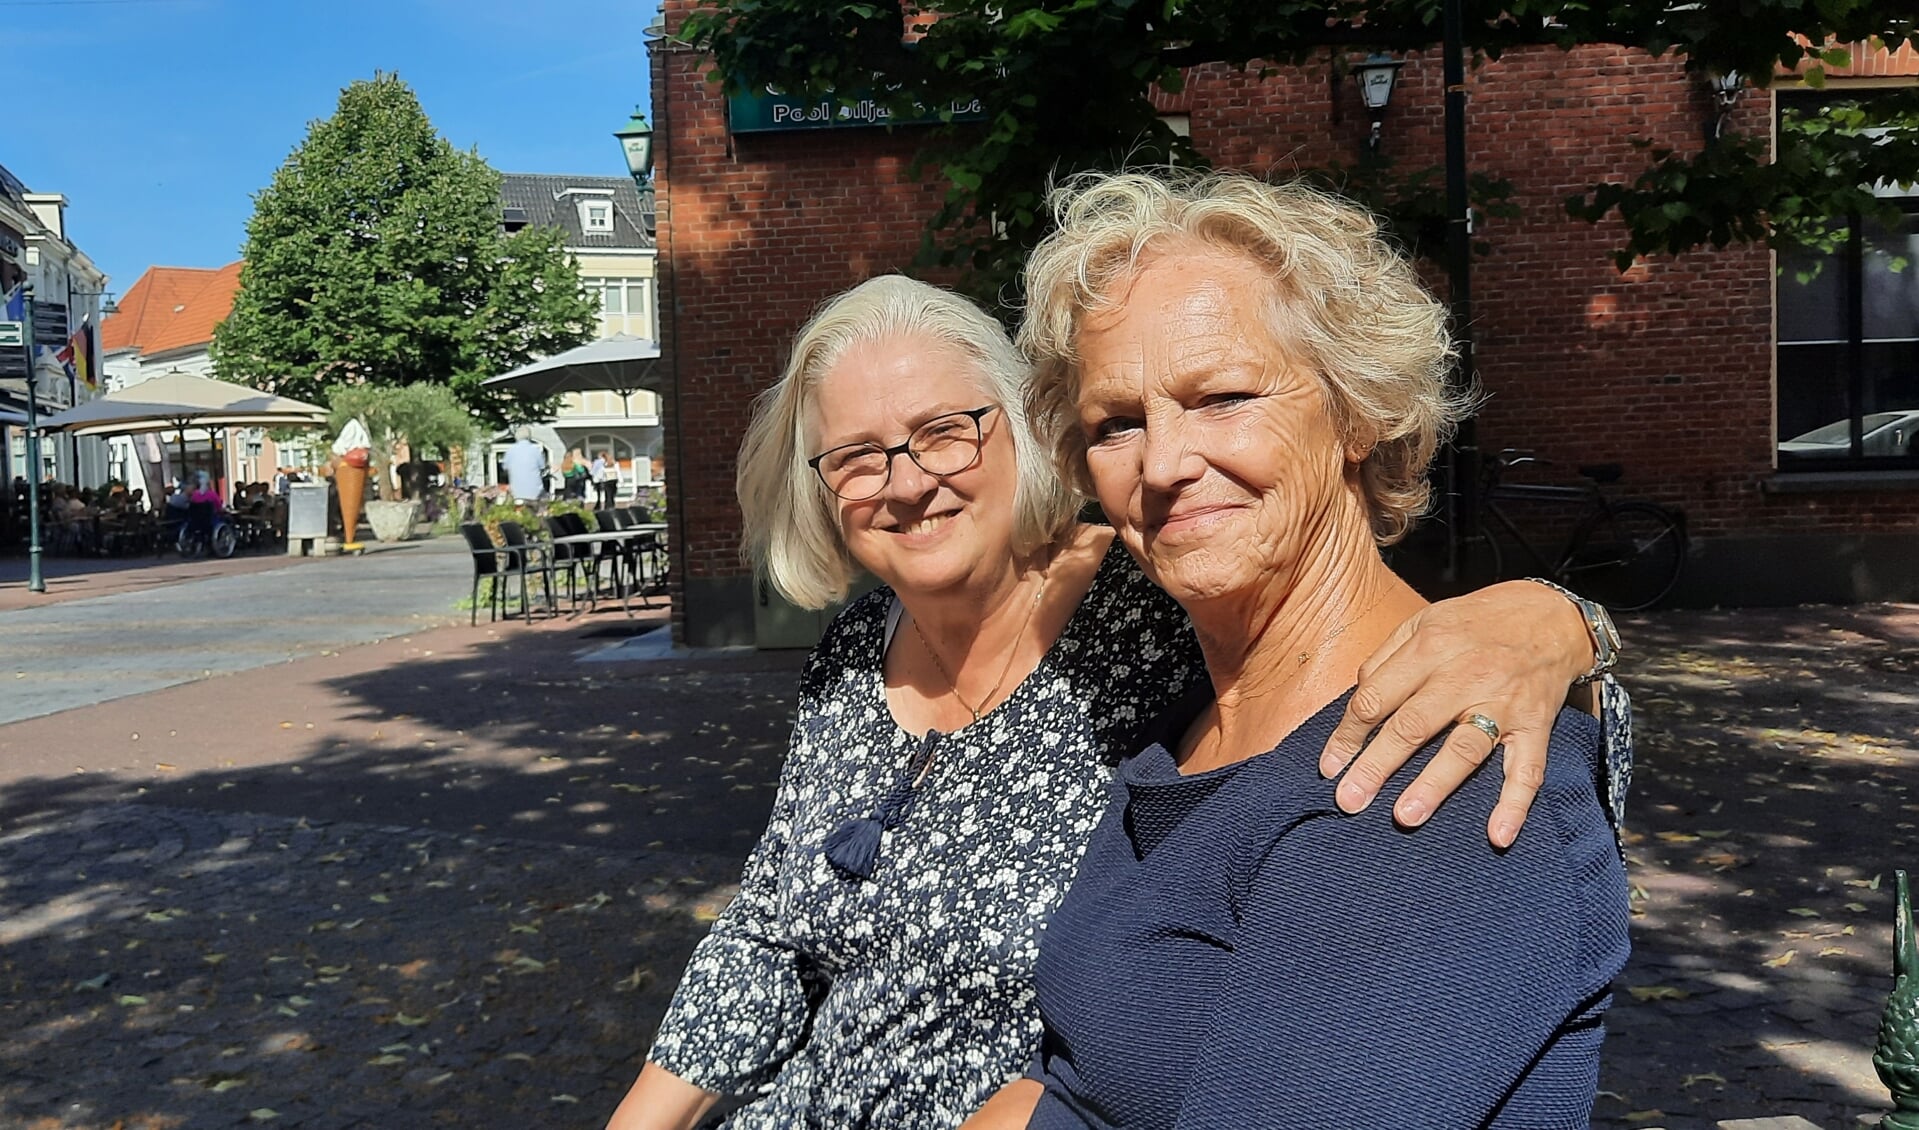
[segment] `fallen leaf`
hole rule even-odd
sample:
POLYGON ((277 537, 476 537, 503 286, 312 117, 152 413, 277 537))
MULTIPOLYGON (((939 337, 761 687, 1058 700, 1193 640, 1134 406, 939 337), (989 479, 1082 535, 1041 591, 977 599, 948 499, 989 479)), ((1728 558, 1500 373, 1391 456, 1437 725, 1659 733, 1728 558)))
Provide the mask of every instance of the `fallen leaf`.
POLYGON ((1869 908, 1865 905, 1857 902, 1850 902, 1845 904, 1845 909, 1856 912, 1864 912, 1869 908))
POLYGON ((1766 961, 1762 964, 1769 967, 1782 968, 1790 963, 1797 954, 1797 949, 1790 949, 1780 956, 1766 961))
POLYGON ((77 982, 75 988, 89 990, 98 990, 104 988, 112 975, 108 973, 103 973, 91 978, 77 982))
POLYGON ((148 1004, 148 999, 144 996, 127 994, 117 997, 117 1003, 123 1006, 138 1006, 148 1004))
POLYGON ((1671 986, 1661 985, 1649 985, 1647 986, 1633 986, 1629 988, 1630 994, 1639 1001, 1680 1000, 1687 999, 1691 996, 1688 991, 1671 986))
POLYGON ((1696 1083, 1709 1082, 1724 1086, 1728 1081, 1721 1075, 1714 1073, 1699 1073, 1685 1076, 1682 1082, 1682 1087, 1690 1087, 1696 1083))
POLYGON ((212 1084, 209 1089, 215 1093, 222 1093, 245 1085, 244 1080, 239 1078, 226 1078, 212 1084))
POLYGON ((398 1064, 406 1062, 406 1057, 396 1054, 383 1054, 367 1061, 369 1066, 384 1066, 398 1064))
POLYGON ((430 1017, 424 1016, 411 1016, 403 1012, 396 1012, 393 1018, 393 1022, 405 1027, 417 1027, 429 1023, 430 1017))
POLYGON ((1840 947, 1826 947, 1820 951, 1818 956, 1822 957, 1837 956, 1850 956, 1848 951, 1840 947))
POLYGON ((1817 917, 1819 912, 1810 908, 1800 907, 1788 908, 1787 913, 1801 917, 1817 917))
POLYGON ((249 1111, 249 1117, 255 1121, 270 1121, 279 1117, 279 1113, 272 1108, 262 1107, 249 1111))

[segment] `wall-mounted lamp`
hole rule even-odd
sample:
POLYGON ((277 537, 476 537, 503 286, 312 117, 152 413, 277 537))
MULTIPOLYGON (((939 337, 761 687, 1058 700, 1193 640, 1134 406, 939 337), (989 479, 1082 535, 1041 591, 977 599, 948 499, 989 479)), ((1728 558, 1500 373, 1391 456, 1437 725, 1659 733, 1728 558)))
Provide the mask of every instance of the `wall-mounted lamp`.
POLYGON ((1716 110, 1715 118, 1707 128, 1707 142, 1716 141, 1723 133, 1726 122, 1745 88, 1744 76, 1738 70, 1728 70, 1724 74, 1708 70, 1705 74, 1705 80, 1714 98, 1716 110))
POLYGON ((1373 53, 1352 67, 1363 103, 1371 119, 1371 126, 1367 143, 1370 150, 1377 151, 1381 141, 1384 115, 1390 101, 1399 69, 1404 65, 1402 61, 1380 53, 1373 53))

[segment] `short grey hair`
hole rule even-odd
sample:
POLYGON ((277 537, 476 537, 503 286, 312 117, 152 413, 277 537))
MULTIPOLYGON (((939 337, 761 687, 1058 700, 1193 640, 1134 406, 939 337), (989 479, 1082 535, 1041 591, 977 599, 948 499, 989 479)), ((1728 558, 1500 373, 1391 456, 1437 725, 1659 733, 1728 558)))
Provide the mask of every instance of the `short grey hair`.
POLYGON ((867 281, 827 301, 799 331, 783 374, 758 398, 738 456, 736 488, 744 522, 744 555, 788 601, 805 608, 820 608, 844 597, 860 568, 846 549, 835 515, 835 500, 807 462, 806 404, 817 384, 853 347, 889 338, 919 336, 955 347, 973 360, 979 389, 1003 411, 1014 443, 1019 477, 1014 506, 1013 551, 1024 555, 1056 543, 1070 525, 1079 507, 1073 493, 1056 475, 1046 446, 1029 425, 1022 395, 1029 370, 1000 323, 965 298, 935 286, 899 275, 885 275, 867 281))
POLYGON ((1240 173, 1081 174, 1055 189, 1049 201, 1058 228, 1036 247, 1026 267, 1028 309, 1018 342, 1035 364, 1027 408, 1065 477, 1086 490, 1085 446, 1078 415, 1079 379, 1076 334, 1083 316, 1119 306, 1127 285, 1153 253, 1181 244, 1211 247, 1249 258, 1272 281, 1265 316, 1271 337, 1299 354, 1321 380, 1342 443, 1367 452, 1359 468, 1376 541, 1385 546, 1404 537, 1429 504, 1425 475, 1439 445, 1474 407, 1475 396, 1448 384, 1454 351, 1445 308, 1424 289, 1407 258, 1385 239, 1374 216, 1356 204, 1301 183, 1271 184, 1240 173))

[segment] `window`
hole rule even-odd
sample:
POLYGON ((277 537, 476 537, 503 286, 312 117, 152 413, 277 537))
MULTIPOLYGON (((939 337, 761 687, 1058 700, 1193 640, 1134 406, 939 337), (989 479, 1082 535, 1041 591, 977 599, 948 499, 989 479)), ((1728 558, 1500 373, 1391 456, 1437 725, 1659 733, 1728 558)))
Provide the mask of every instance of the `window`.
POLYGON ((586 199, 579 203, 582 229, 589 233, 609 233, 613 231, 613 207, 610 200, 598 199, 586 199))
MULTIPOLYGON (((1837 247, 1829 253, 1801 250, 1780 253, 1777 286, 1777 448, 1781 470, 1919 466, 1919 198, 1909 186, 1877 190, 1899 207, 1900 217, 1890 225, 1857 215, 1834 219, 1837 247)), ((1780 97, 1781 110, 1817 107, 1820 97, 1780 97)))
POLYGON ((599 293, 601 305, 601 336, 623 333, 652 340, 657 340, 657 330, 653 320, 651 294, 652 280, 639 278, 619 278, 587 277, 582 280, 589 293, 599 293))

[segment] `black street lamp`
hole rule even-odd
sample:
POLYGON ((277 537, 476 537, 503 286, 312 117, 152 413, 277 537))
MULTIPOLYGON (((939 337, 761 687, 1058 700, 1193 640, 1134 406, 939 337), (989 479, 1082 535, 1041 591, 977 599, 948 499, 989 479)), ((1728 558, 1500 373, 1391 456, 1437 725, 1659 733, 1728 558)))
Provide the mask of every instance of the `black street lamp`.
POLYGON ((629 172, 638 186, 643 189, 647 187, 652 169, 653 151, 653 130, 637 107, 626 125, 614 132, 614 136, 621 141, 629 172))

